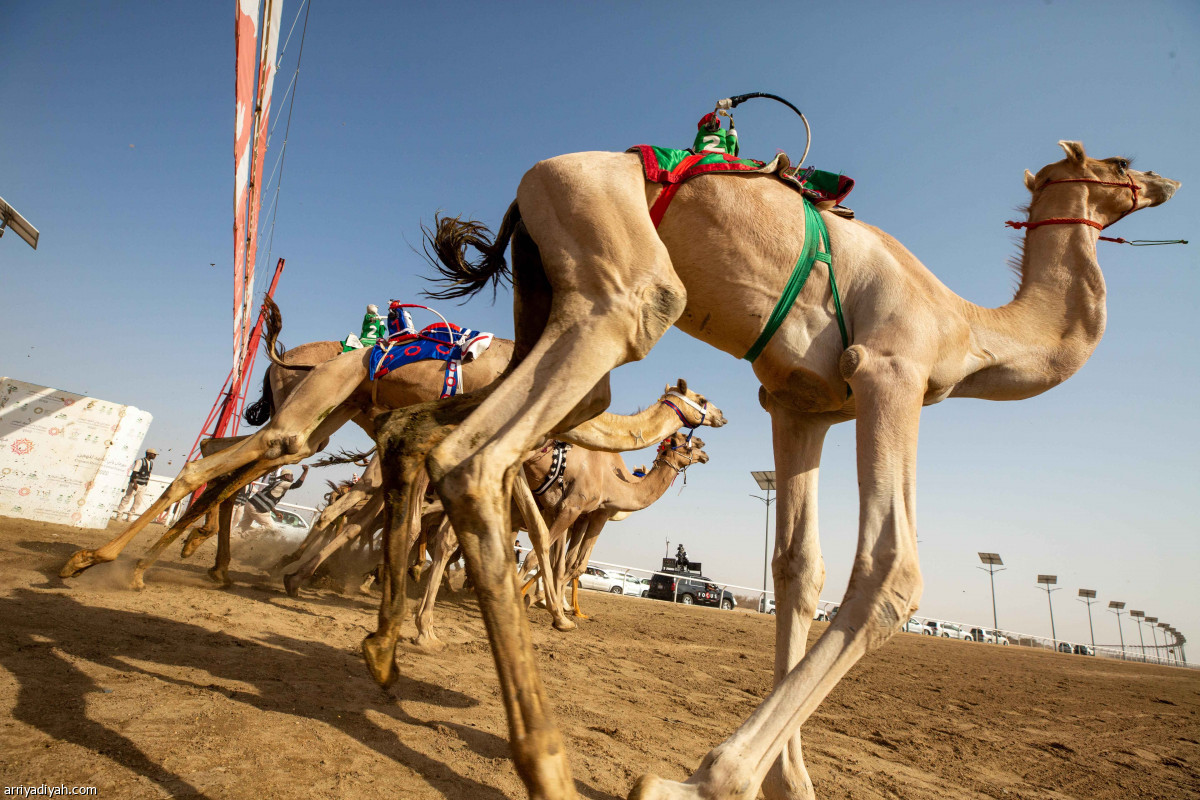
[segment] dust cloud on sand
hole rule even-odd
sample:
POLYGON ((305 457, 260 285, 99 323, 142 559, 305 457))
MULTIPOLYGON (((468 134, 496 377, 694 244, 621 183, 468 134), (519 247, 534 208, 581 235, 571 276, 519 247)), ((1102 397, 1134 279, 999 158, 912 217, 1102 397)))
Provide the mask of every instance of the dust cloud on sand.
MULTIPOLYGON (((477 604, 469 593, 442 590, 436 631, 448 647, 436 655, 401 646, 400 679, 389 694, 374 686, 358 654, 359 641, 373 628, 377 597, 309 590, 294 600, 234 548, 233 590, 217 590, 204 575, 216 548, 211 542, 185 562, 173 546, 139 593, 124 589, 129 565, 163 530, 155 525, 119 560, 64 583, 56 572, 74 549, 97 546, 117 531, 90 531, 0 518, 0 784, 97 785, 101 797, 285 798, 376 798, 496 800, 526 796, 508 757, 507 726, 477 604)), ((855 667, 804 726, 806 755, 819 798, 1200 798, 1200 672, 906 635, 900 635, 855 667)), ((529 612, 540 666, 564 734, 580 797, 592 800, 622 798, 644 771, 682 779, 757 706, 771 686, 773 619, 744 610, 726 612, 582 591, 581 604, 594 618, 567 635, 553 631, 543 610, 529 612)))

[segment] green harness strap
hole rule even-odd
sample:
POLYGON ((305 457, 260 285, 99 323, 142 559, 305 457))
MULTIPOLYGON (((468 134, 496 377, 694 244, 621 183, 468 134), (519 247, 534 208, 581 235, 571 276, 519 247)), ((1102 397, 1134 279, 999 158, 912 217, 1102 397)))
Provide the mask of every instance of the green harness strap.
POLYGON ((827 265, 835 311, 844 348, 848 347, 848 339, 839 295, 832 268, 828 230, 821 216, 812 203, 804 200, 806 236, 803 249, 785 288, 769 317, 765 328, 743 358, 751 362, 755 361, 786 318, 793 304, 806 282, 816 261, 821 261, 827 265), (823 252, 818 252, 818 247, 823 247, 823 252))

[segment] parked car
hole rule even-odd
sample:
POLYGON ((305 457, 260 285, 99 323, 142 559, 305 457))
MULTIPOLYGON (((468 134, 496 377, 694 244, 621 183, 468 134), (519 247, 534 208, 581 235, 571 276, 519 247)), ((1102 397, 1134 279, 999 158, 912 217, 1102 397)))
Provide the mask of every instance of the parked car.
POLYGON ((730 610, 736 607, 736 602, 731 592, 720 588, 708 578, 700 575, 675 571, 664 574, 655 574, 650 580, 649 597, 654 599, 669 600, 675 599, 678 603, 712 606, 718 606, 723 609, 730 610))
POLYGON ((977 628, 970 628, 969 635, 973 641, 981 643, 996 644, 1003 640, 1004 645, 1009 642, 996 631, 977 628))
POLYGON ((649 597, 649 578, 640 578, 632 575, 626 574, 624 583, 622 589, 625 595, 640 597, 649 597))
POLYGON ((759 611, 762 613, 766 613, 772 615, 776 614, 776 603, 774 598, 764 598, 759 600, 759 611))
POLYGON ((1059 642, 1057 647, 1058 651, 1069 654, 1073 652, 1073 649, 1071 643, 1065 642, 1059 642))
POLYGON ((840 605, 835 605, 830 608, 826 608, 826 615, 827 621, 832 622, 835 618, 840 608, 840 605))
POLYGON ((582 588, 618 594, 622 594, 624 589, 624 574, 614 571, 610 574, 607 570, 597 567, 590 566, 579 576, 579 584, 582 588))
POLYGON ((1077 644, 1073 648, 1073 653, 1078 655, 1091 656, 1095 655, 1094 651, 1089 645, 1077 644))
POLYGON ((901 626, 900 631, 907 633, 921 634, 926 632, 924 626, 915 618, 910 618, 901 626))
POLYGON ((929 620, 924 623, 923 632, 927 635, 939 636, 943 638, 950 638, 970 641, 974 641, 969 632, 963 630, 961 626, 954 623, 943 622, 935 620, 929 620))

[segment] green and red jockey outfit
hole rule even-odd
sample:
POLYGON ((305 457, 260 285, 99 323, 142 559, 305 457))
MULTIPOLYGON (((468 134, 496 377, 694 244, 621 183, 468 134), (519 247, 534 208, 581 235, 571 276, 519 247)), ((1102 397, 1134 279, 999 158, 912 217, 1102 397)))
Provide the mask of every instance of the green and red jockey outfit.
POLYGON ((691 149, 696 153, 707 152, 714 152, 723 153, 733 156, 737 156, 739 152, 738 136, 731 119, 731 124, 728 130, 721 128, 719 117, 714 113, 709 113, 698 122, 697 126, 698 130, 691 149))

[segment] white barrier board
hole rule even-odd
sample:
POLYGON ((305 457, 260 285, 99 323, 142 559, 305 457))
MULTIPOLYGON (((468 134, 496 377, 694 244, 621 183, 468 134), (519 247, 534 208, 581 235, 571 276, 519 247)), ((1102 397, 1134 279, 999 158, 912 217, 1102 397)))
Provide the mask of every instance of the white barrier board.
POLYGON ((125 491, 131 466, 140 454, 140 448, 153 417, 147 411, 0 376, 0 515, 93 528, 104 528, 125 491))

